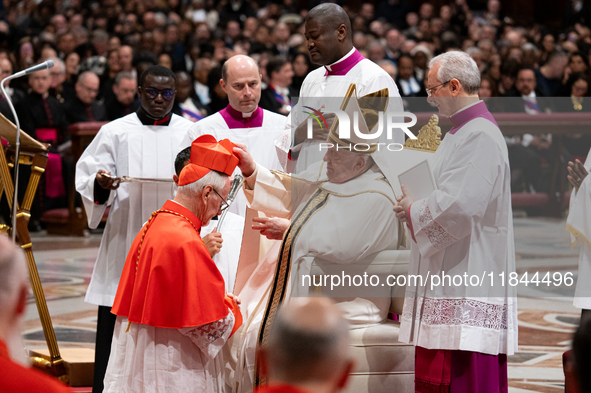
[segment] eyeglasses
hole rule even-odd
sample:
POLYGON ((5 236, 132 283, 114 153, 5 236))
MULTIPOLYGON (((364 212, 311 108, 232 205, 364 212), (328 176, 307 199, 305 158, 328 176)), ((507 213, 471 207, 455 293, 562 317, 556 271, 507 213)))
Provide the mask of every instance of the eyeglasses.
POLYGON ((443 86, 449 83, 452 80, 448 80, 448 81, 442 83, 438 85, 428 88, 425 89, 429 97, 430 96, 431 96, 434 90, 435 89, 439 87, 443 86))
POLYGON ((223 212, 223 211, 229 207, 229 204, 226 199, 224 199, 212 186, 212 190, 219 196, 222 201, 221 205, 219 209, 219 210, 223 212))
POLYGON ((84 84, 79 84, 88 92, 94 94, 98 94, 99 90, 100 89, 94 89, 96 88, 89 87, 84 84))
POLYGON ((161 90, 156 88, 150 87, 143 87, 143 90, 150 99, 156 99, 156 98, 159 94, 163 96, 161 97, 166 100, 171 100, 174 96, 176 92, 176 90, 170 89, 163 89, 161 90))

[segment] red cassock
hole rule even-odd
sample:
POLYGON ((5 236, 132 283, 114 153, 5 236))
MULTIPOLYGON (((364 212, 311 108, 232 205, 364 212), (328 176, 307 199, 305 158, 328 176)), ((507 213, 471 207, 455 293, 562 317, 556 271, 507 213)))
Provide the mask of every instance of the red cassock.
POLYGON ((128 254, 119 284, 112 311, 116 315, 128 318, 130 322, 165 328, 179 328, 200 326, 220 320, 227 316, 229 308, 236 318, 232 334, 242 325, 242 316, 235 302, 226 295, 223 277, 217 268, 200 236, 201 222, 192 212, 175 202, 168 200, 161 209, 154 213, 136 237, 128 254))
POLYGON ((23 393, 39 392, 48 393, 73 393, 71 389, 56 379, 49 376, 37 370, 26 368, 12 361, 9 357, 7 348, 4 342, 0 339, 0 392, 23 393))

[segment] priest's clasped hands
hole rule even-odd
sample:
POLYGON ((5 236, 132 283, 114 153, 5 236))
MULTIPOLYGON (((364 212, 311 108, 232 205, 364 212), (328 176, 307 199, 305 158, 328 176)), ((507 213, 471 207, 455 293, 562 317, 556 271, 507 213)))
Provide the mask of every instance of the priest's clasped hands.
POLYGON ((242 304, 241 303, 241 300, 235 294, 228 292, 226 292, 226 296, 227 296, 231 299, 238 305, 242 304))

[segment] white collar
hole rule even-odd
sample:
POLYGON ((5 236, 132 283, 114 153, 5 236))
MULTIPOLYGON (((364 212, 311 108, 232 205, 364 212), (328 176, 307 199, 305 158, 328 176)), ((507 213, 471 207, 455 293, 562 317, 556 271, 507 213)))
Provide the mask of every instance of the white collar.
POLYGON ((334 65, 343 61, 352 55, 355 51, 355 47, 353 47, 350 52, 349 52, 344 56, 340 59, 333 63, 329 65, 324 66, 329 72, 333 72, 332 71, 331 67, 334 65))

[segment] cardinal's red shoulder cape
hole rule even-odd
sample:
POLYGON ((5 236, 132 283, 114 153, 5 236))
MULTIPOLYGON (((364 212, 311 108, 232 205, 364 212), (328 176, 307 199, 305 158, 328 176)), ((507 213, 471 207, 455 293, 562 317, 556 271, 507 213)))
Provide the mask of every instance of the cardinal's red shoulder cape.
POLYGON ((166 328, 180 328, 204 325, 221 319, 227 316, 229 306, 236 317, 234 331, 241 325, 241 314, 234 302, 226 297, 224 280, 200 236, 201 221, 187 209, 173 201, 167 201, 159 211, 155 212, 136 237, 128 254, 119 284, 112 311, 115 315, 127 317, 131 322, 166 328))

